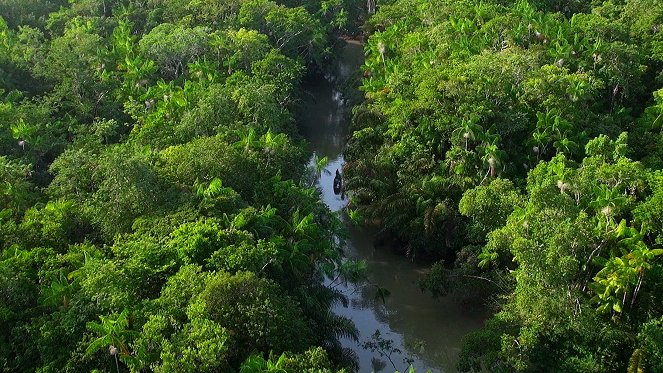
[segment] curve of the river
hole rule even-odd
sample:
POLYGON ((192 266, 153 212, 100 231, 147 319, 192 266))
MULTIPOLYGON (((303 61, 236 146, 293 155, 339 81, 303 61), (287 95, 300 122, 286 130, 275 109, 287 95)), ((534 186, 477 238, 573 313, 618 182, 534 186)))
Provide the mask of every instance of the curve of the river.
MULTIPOLYGON (((353 320, 360 332, 359 341, 343 340, 343 345, 354 350, 359 357, 360 373, 379 372, 393 372, 394 368, 388 359, 377 352, 362 347, 363 343, 369 340, 378 329, 383 339, 393 341, 393 348, 401 351, 392 353, 390 359, 400 371, 406 371, 408 366, 404 359, 411 358, 417 372, 453 372, 463 336, 481 327, 483 316, 481 312, 466 309, 450 297, 435 299, 420 291, 416 281, 424 274, 425 267, 416 265, 405 258, 388 250, 374 248, 374 233, 366 229, 356 228, 348 224, 349 236, 347 242, 346 254, 350 257, 366 261, 368 269, 368 282, 359 285, 333 284, 342 290, 349 298, 349 307, 337 306, 334 311, 353 320), (384 301, 376 299, 376 287, 368 284, 376 284, 392 293, 384 301)), ((343 152, 348 136, 349 109, 338 87, 351 78, 363 63, 363 47, 359 42, 350 41, 345 44, 333 67, 330 77, 307 85, 308 96, 305 100, 299 122, 300 130, 318 157, 328 157, 329 162, 318 183, 324 201, 332 211, 341 211, 347 202, 333 192, 333 180, 336 170, 341 170, 344 163, 343 152)))

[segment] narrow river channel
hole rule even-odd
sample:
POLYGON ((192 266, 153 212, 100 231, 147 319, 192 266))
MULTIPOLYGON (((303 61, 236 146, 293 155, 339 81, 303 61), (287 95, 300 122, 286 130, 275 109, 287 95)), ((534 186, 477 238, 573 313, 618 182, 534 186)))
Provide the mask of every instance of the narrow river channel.
MULTIPOLYGON (((482 312, 465 309, 451 297, 436 299, 422 293, 417 285, 417 281, 424 273, 425 267, 415 264, 404 257, 385 249, 376 249, 373 244, 375 234, 368 230, 355 228, 348 224, 349 236, 345 253, 350 257, 366 261, 368 268, 368 283, 355 286, 338 285, 349 298, 349 307, 338 306, 334 311, 353 320, 360 332, 360 341, 342 340, 344 347, 352 348, 359 357, 360 373, 379 372, 394 372, 394 367, 386 357, 362 347, 362 343, 370 340, 375 331, 379 329, 382 338, 393 341, 393 347, 403 352, 393 352, 390 357, 397 369, 404 371, 408 366, 404 359, 411 358, 418 373, 422 373, 429 369, 433 372, 454 372, 462 337, 481 326, 483 318, 482 312), (392 292, 384 301, 375 299, 376 287, 369 284, 376 284, 392 292)), ((329 162, 319 181, 323 199, 332 211, 341 211, 347 202, 334 194, 332 186, 336 169, 341 170, 344 163, 343 152, 348 136, 348 122, 351 109, 346 105, 338 86, 349 79, 360 67, 364 59, 363 46, 357 42, 348 42, 336 62, 328 80, 320 80, 305 87, 309 94, 303 105, 304 110, 300 117, 300 129, 318 157, 328 157, 329 162)))

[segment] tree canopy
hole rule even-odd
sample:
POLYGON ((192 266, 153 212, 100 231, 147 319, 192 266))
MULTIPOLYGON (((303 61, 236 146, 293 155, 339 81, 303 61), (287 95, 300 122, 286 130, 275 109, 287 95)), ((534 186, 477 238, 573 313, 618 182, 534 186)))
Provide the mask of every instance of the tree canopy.
POLYGON ((360 9, 356 1, 311 2, 237 1, 143 1, 123 0, 43 1, 0 1, 0 371, 77 372, 81 371, 238 372, 243 362, 252 356, 287 353, 294 365, 332 368, 348 360, 337 336, 357 336, 352 322, 329 311, 344 296, 323 285, 323 279, 351 267, 341 255, 338 218, 319 200, 317 191, 308 185, 307 146, 296 130, 294 111, 303 93, 301 82, 308 76, 322 73, 333 55, 338 35, 356 26, 349 17, 360 9))
POLYGON ((409 257, 437 261, 420 285, 437 296, 454 292, 489 299, 497 311, 482 330, 468 337, 458 367, 462 371, 656 371, 662 362, 659 322, 663 303, 660 287, 663 270, 658 190, 661 166, 661 90, 663 79, 662 41, 663 4, 651 0, 599 1, 553 1, 395 0, 378 3, 378 11, 366 24, 372 34, 367 42, 362 87, 366 100, 354 109, 353 134, 347 149, 346 186, 353 191, 351 206, 370 222, 391 233, 409 257))
POLYGON ((0 368, 4 371, 286 372, 339 373, 353 371, 352 354, 341 346, 340 338, 358 338, 352 321, 330 311, 345 295, 323 284, 326 276, 356 278, 358 267, 343 257, 340 219, 321 202, 305 163, 311 152, 297 130, 295 110, 303 95, 302 82, 327 74, 341 35, 367 35, 360 91, 364 98, 353 110, 343 183, 351 199, 349 211, 354 220, 377 226, 410 258, 432 264, 420 287, 436 296, 453 293, 489 301, 494 311, 481 330, 467 336, 457 368, 462 371, 663 371, 663 3, 658 0, 379 0, 279 0, 0 0, 0 368))

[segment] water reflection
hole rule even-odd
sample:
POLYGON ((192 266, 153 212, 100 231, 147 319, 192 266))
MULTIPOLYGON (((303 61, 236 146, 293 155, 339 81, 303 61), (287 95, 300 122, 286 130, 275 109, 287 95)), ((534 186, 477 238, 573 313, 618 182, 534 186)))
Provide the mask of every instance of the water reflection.
MULTIPOLYGON (((418 288, 417 281, 427 270, 386 249, 376 249, 374 245, 375 232, 348 225, 347 256, 366 261, 368 268, 368 282, 357 286, 345 284, 331 284, 344 292, 349 298, 349 307, 337 306, 333 312, 353 319, 360 332, 360 341, 342 340, 343 346, 351 348, 359 355, 360 372, 393 372, 392 362, 401 372, 407 368, 406 358, 414 358, 413 364, 419 373, 430 369, 434 372, 453 372, 463 336, 481 326, 482 314, 464 309, 451 298, 433 299, 418 288), (379 331, 382 339, 393 342, 393 348, 403 352, 393 352, 388 358, 363 347, 362 343, 369 341, 375 331, 379 331), (392 293, 383 300, 376 298, 376 285, 387 289, 392 293)), ((333 212, 341 210, 347 202, 333 192, 333 181, 336 170, 341 170, 344 163, 342 152, 348 136, 347 118, 349 113, 340 92, 330 82, 322 81, 307 87, 309 93, 300 118, 300 130, 312 145, 317 157, 328 157, 329 162, 319 181, 323 199, 333 212)), ((334 79, 347 80, 357 71, 363 60, 363 49, 359 43, 347 43, 333 71, 334 79)))

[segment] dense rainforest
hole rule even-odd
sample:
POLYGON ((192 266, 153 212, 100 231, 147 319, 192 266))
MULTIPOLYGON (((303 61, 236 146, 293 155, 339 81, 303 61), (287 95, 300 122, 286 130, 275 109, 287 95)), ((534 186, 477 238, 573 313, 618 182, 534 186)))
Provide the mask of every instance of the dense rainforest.
POLYGON ((515 1, 485 0, 397 0, 378 2, 378 12, 366 22, 368 38, 362 85, 366 100, 354 110, 353 134, 345 154, 347 187, 353 191, 350 215, 381 227, 387 239, 396 241, 408 257, 437 261, 420 286, 435 295, 454 293, 470 298, 488 299, 494 313, 481 330, 468 336, 457 367, 462 371, 663 372, 663 2, 656 0, 519 0, 515 1))
POLYGON ((295 125, 294 113, 302 95, 301 83, 309 76, 322 75, 341 34, 353 33, 362 8, 355 1, 183 0, 1 0, 0 13, 0 371, 7 372, 149 372, 257 372, 272 365, 298 372, 330 372, 337 367, 352 367, 352 353, 342 349, 337 338, 357 334, 352 322, 329 311, 344 296, 322 284, 324 276, 355 276, 355 265, 342 258, 338 219, 320 201, 306 163, 310 154, 295 125), (274 365, 264 359, 288 351, 274 365))
POLYGON ((351 198, 348 213, 353 220, 380 227, 382 239, 396 243, 409 258, 433 263, 420 287, 435 296, 460 293, 467 303, 487 301, 494 313, 482 329, 468 336, 457 367, 461 371, 663 372, 663 3, 658 0, 381 0, 377 2, 349 0, 0 0, 0 369, 4 372, 348 372, 356 369, 352 351, 342 348, 338 338, 358 336, 352 321, 330 311, 345 295, 323 284, 324 277, 359 279, 362 265, 343 258, 342 222, 319 199, 307 144, 298 133, 296 121, 305 80, 324 75, 343 35, 367 34, 360 101, 354 109, 344 171, 345 186, 351 198))

